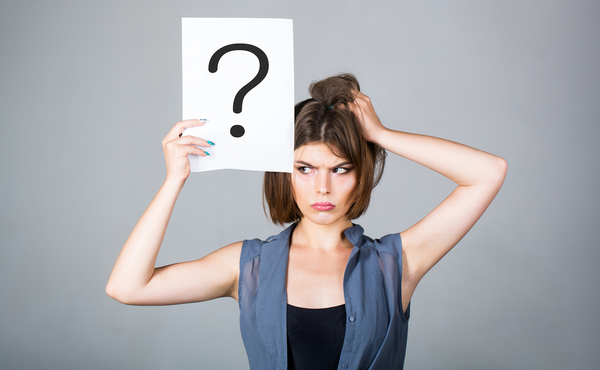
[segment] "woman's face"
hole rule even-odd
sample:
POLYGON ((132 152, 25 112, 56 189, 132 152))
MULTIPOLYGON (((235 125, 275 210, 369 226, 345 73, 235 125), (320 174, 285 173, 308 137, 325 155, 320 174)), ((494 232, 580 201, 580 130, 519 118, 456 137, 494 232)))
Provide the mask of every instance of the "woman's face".
POLYGON ((347 221, 346 214, 352 203, 352 196, 357 184, 357 178, 354 167, 350 162, 333 154, 326 145, 321 143, 305 145, 295 150, 294 169, 292 176, 292 183, 295 199, 304 217, 317 224, 326 225, 347 221))

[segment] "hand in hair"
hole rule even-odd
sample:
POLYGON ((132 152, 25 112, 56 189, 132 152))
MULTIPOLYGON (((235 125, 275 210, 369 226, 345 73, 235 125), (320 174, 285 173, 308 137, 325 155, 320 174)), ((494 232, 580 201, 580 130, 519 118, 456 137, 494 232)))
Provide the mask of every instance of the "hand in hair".
POLYGON ((379 135, 383 133, 386 129, 380 121, 372 105, 370 98, 359 91, 354 90, 355 94, 356 94, 354 102, 348 104, 349 109, 356 115, 360 122, 363 134, 368 141, 376 143, 379 135))

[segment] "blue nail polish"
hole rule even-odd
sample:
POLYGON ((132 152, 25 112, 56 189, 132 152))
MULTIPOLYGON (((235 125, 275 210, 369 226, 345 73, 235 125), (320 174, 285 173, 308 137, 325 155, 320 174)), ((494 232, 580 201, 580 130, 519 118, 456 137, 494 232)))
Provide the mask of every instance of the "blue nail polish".
POLYGON ((209 141, 206 142, 210 145, 215 145, 213 142, 209 141))
POLYGON ((211 156, 210 155, 208 152, 204 151, 207 156, 211 156))

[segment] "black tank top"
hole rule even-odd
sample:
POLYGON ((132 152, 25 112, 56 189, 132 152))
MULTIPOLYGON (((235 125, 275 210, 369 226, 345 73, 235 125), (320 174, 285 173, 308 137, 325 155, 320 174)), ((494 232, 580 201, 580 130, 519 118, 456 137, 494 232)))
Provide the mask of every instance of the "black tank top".
POLYGON ((287 304, 287 329, 288 363, 288 370, 333 370, 337 369, 345 335, 346 316, 345 305, 319 309, 310 309, 297 307, 287 304))

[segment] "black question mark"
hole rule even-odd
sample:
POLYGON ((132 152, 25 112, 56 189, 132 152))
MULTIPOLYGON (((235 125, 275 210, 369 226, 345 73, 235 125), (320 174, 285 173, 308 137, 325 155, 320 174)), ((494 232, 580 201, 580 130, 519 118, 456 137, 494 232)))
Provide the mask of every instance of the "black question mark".
MULTIPOLYGON (((210 73, 216 73, 219 61, 223 55, 231 51, 238 50, 247 51, 252 53, 259 59, 259 71, 255 77, 238 91, 234 99, 233 106, 233 112, 237 114, 241 113, 243 100, 247 93, 259 84, 267 75, 269 67, 269 63, 267 55, 259 48, 251 44, 237 43, 224 46, 215 52, 210 59, 208 69, 210 73)), ((231 127, 230 132, 232 136, 238 138, 244 135, 245 129, 240 125, 235 125, 231 127)))

